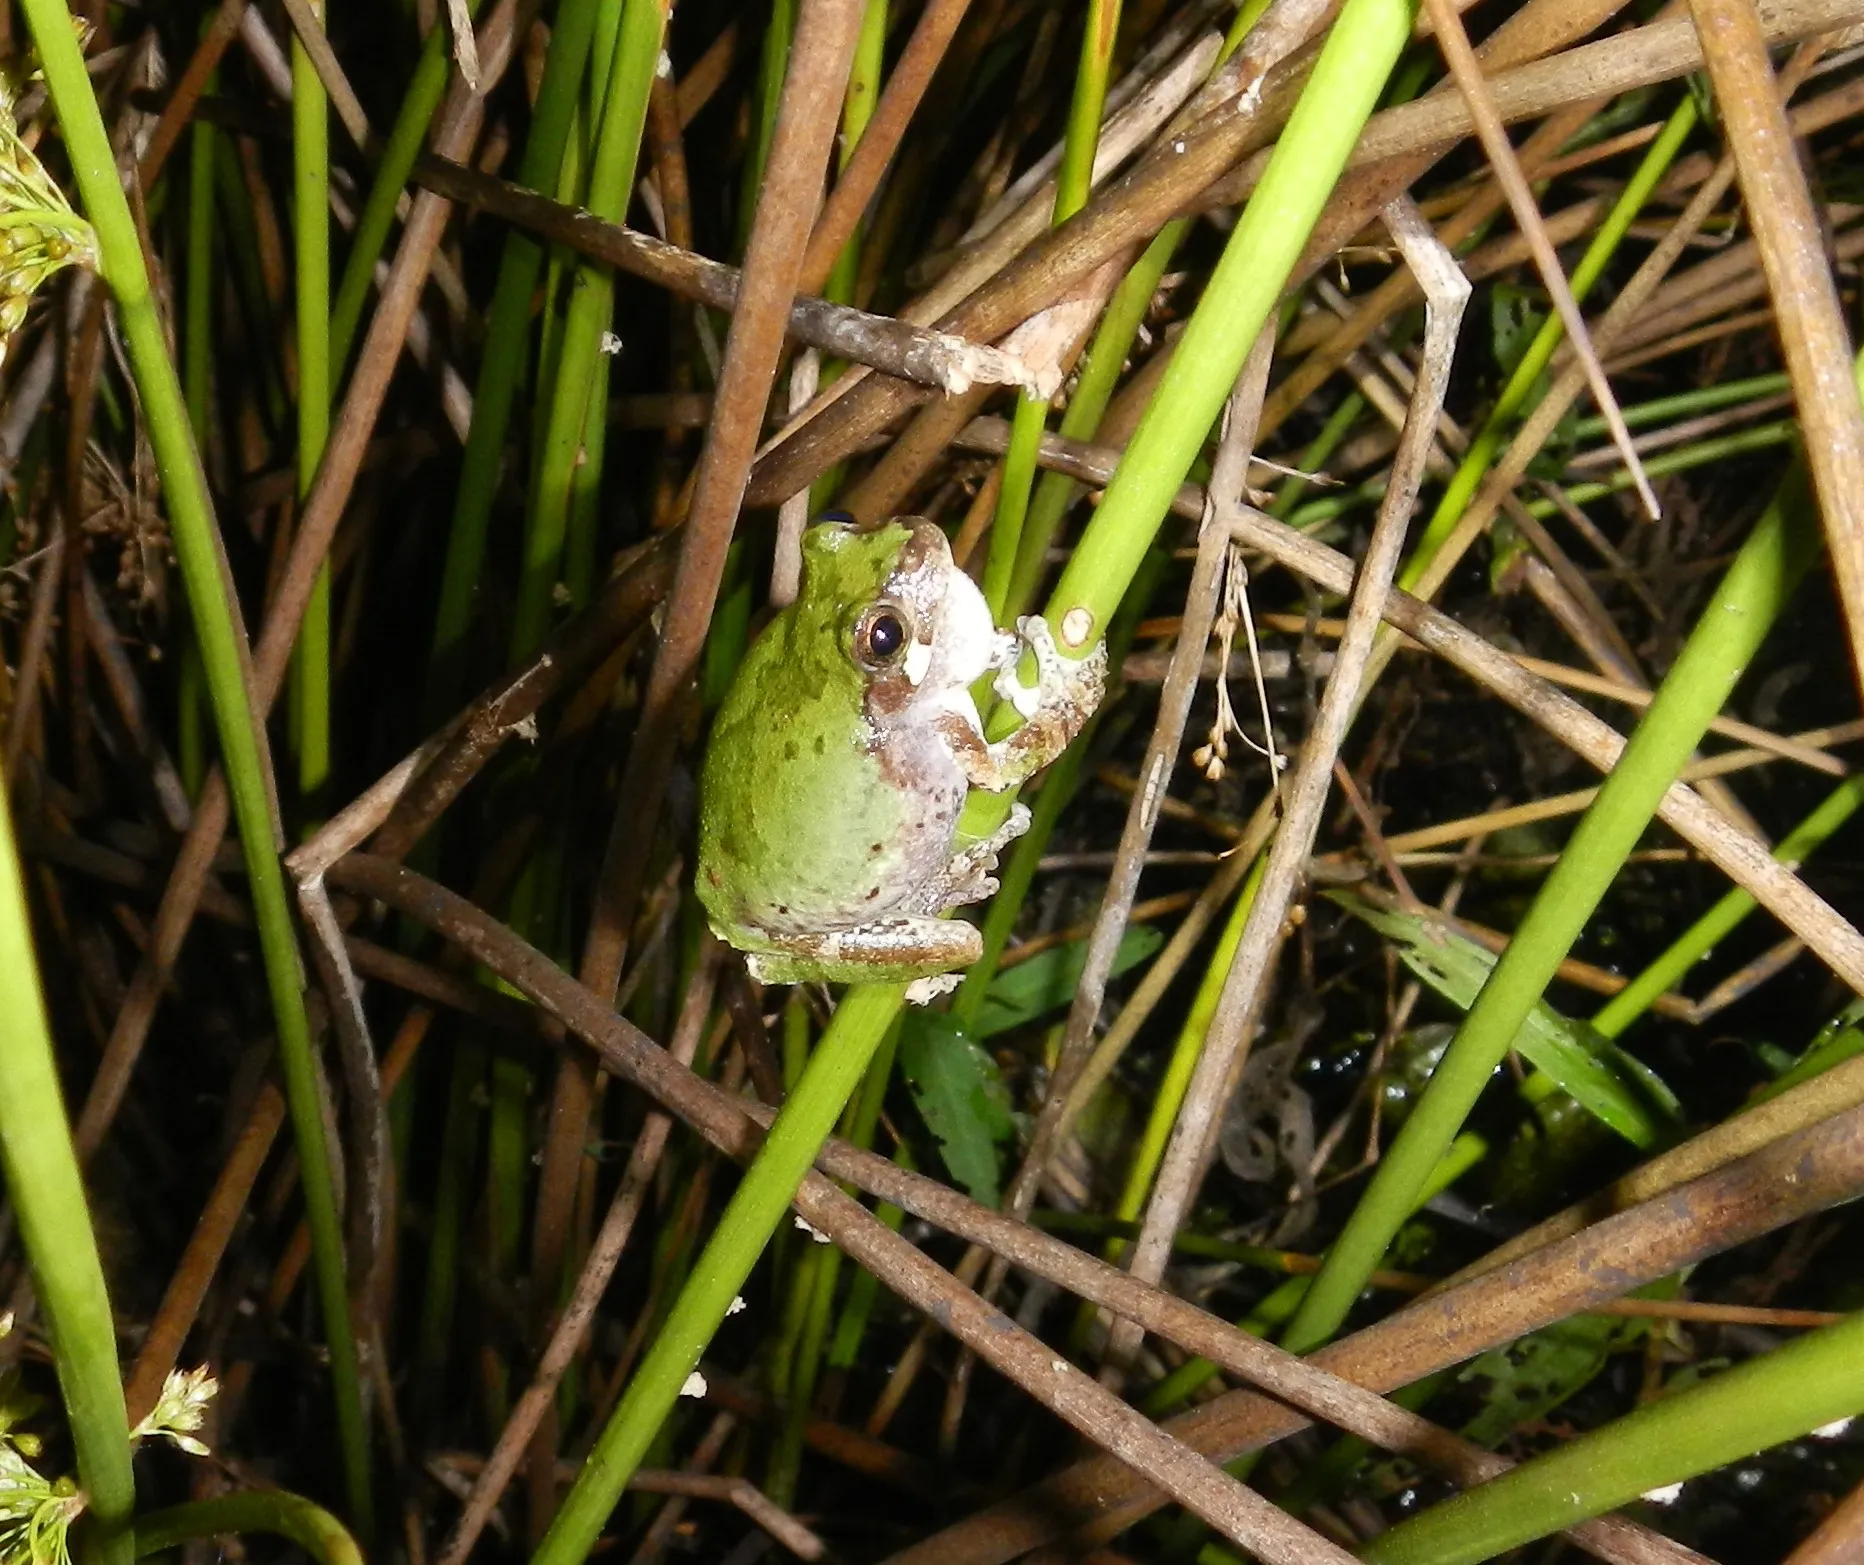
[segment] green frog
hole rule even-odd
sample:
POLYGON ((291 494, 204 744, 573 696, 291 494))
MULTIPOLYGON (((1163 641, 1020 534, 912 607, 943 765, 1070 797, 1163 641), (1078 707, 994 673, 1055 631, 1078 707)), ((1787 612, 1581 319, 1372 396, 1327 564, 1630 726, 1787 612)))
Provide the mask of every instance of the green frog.
POLYGON ((993 894, 998 853, 1028 827, 1029 811, 1019 803, 990 837, 960 846, 957 827, 967 788, 1007 791, 1055 758, 1078 732, 1104 692, 1105 648, 1100 641, 1084 656, 1064 656, 1041 617, 1019 619, 1017 635, 998 631, 980 590, 954 562, 944 532, 923 518, 901 518, 870 527, 826 520, 804 531, 799 596, 776 615, 749 649, 717 716, 703 768, 697 889, 715 934, 746 954, 760 981, 909 981, 918 1000, 949 986, 983 948, 975 925, 940 915, 993 894), (971 686, 994 670, 994 690, 1025 718, 1021 727, 994 744, 985 735, 971 686), (1017 671, 1027 647, 1037 680, 1025 685, 1017 671))

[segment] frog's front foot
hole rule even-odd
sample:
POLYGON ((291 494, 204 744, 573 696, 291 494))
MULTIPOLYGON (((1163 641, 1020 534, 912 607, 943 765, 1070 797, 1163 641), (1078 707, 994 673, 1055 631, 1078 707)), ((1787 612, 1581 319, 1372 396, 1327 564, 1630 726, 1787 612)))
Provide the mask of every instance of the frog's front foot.
POLYGON ((1071 728, 1076 728, 1098 704, 1104 691, 1106 668, 1105 641, 1098 642, 1088 655, 1078 659, 1065 656, 1056 645, 1051 628, 1041 615, 1021 616, 1016 623, 1019 639, 1035 659, 1037 676, 1034 685, 1023 684, 1018 671, 1020 655, 1010 658, 1001 668, 992 687, 999 698, 1011 704, 1026 723, 1047 709, 1072 719, 1071 728))
POLYGON ((1019 802, 1012 804, 1008 817, 988 838, 982 839, 955 853, 948 863, 944 877, 944 894, 940 912, 986 900, 998 890, 999 884, 993 873, 1003 849, 1027 831, 1031 820, 1030 809, 1019 802))

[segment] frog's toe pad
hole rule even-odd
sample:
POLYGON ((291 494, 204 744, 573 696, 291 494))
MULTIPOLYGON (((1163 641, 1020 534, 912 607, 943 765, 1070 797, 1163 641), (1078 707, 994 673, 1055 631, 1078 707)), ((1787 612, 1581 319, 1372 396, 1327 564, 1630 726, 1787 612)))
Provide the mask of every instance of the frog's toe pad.
POLYGON ((962 980, 962 973, 951 972, 916 979, 907 986, 904 993, 906 1003, 920 1007, 955 989, 962 980))

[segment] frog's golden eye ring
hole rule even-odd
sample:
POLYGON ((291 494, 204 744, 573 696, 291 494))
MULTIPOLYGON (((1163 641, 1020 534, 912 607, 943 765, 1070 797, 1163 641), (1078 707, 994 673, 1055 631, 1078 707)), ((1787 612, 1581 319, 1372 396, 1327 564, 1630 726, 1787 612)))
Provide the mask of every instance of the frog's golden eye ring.
POLYGON ((911 613, 903 604, 891 599, 882 599, 868 607, 857 622, 852 636, 852 653, 856 664, 870 673, 882 673, 899 665, 913 641, 913 622, 911 613))

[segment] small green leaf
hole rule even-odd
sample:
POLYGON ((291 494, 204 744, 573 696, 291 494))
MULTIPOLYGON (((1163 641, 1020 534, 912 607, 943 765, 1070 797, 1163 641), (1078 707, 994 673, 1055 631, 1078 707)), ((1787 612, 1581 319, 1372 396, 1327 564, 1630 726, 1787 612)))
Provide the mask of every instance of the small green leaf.
POLYGON ((994 1207, 999 1200, 999 1147, 1015 1130, 1010 1095, 993 1058, 942 1013, 914 1011, 905 1018, 900 1045, 901 1068, 923 1120, 937 1140, 947 1171, 979 1203, 994 1207))
MULTIPOLYGON (((1682 1117, 1679 1101, 1656 1073, 1579 1020, 1566 1018, 1541 1001, 1529 1015, 1512 1047, 1602 1122, 1641 1149, 1665 1139, 1682 1117)), ((1376 908, 1347 892, 1328 893, 1333 900, 1394 942, 1407 966, 1443 998, 1467 1012, 1495 965, 1496 957, 1472 941, 1416 915, 1376 908)))
MULTIPOLYGON (((1649 1319, 1581 1315, 1564 1320, 1486 1352, 1466 1366, 1458 1378, 1467 1383, 1487 1383, 1483 1408, 1460 1432, 1474 1443, 1491 1448, 1524 1426, 1539 1419, 1575 1396, 1605 1368, 1610 1355, 1630 1349, 1648 1333, 1649 1319)), ((1666 1279, 1665 1295, 1675 1293, 1675 1279, 1666 1279)))
POLYGON ((1504 374, 1512 373, 1524 356, 1546 316, 1544 296, 1537 291, 1499 283, 1492 288, 1490 296, 1490 324, 1491 348, 1496 362, 1504 374))
MULTIPOLYGON (((1001 973, 990 986, 974 1026, 974 1036, 983 1040, 1071 1003, 1085 962, 1086 942, 1076 941, 1044 952, 1001 973)), ((1111 975, 1116 976, 1146 960, 1164 944, 1164 933, 1148 925, 1134 925, 1127 930, 1116 953, 1111 975)))

